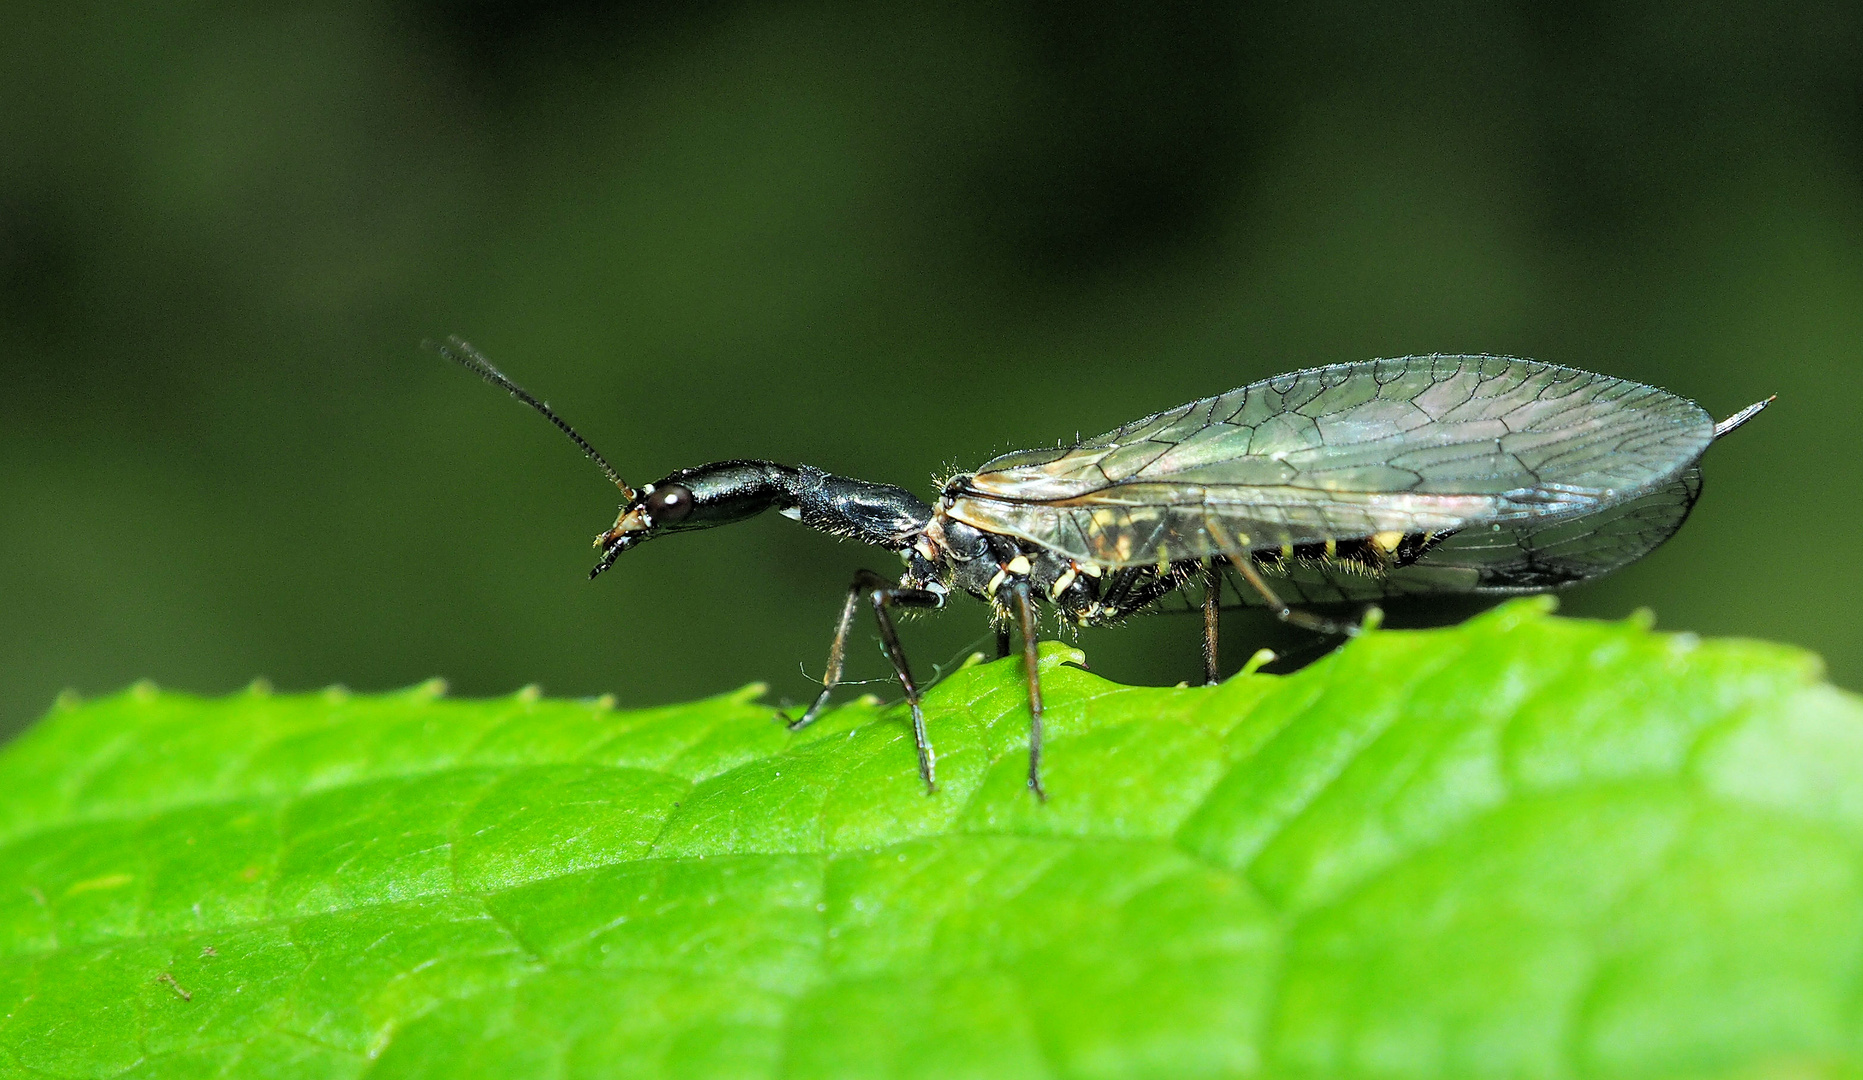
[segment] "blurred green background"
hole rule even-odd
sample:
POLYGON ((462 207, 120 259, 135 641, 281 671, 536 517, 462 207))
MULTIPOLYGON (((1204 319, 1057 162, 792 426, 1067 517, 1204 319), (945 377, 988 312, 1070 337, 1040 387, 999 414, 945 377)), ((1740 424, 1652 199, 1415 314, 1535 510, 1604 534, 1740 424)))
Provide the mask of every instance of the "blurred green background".
MULTIPOLYGON (((765 679, 790 700, 808 696, 851 570, 898 564, 775 519, 644 546, 591 585, 589 537, 612 521, 616 493, 539 418, 416 346, 457 331, 561 410, 637 484, 709 459, 764 456, 929 490, 933 475, 1307 365, 1432 350, 1518 353, 1656 383, 1724 414, 1775 391, 1779 405, 1709 456, 1707 495, 1676 540, 1616 578, 1566 594, 1565 611, 1614 618, 1648 605, 1665 627, 1782 639, 1822 651, 1839 683, 1863 686, 1863 642, 1852 628, 1862 575, 1863 11, 1856 3, 1305 5, 1254 13, 1224 5, 594 4, 377 2, 39 5, 9 10, 0 46, 0 730, 17 730, 66 687, 100 693, 137 678, 214 693, 265 675, 282 687, 390 687, 441 674, 460 692, 616 693, 625 705, 683 699, 765 679)), ((1198 673, 1195 620, 1163 616, 1085 635, 1096 671, 1164 684, 1198 673)), ((905 631, 920 670, 948 661, 984 633, 980 607, 967 602, 905 631)), ((1243 612, 1226 624, 1230 668, 1259 643, 1297 640, 1243 612)), ((886 665, 864 635, 852 674, 882 676, 886 665)))

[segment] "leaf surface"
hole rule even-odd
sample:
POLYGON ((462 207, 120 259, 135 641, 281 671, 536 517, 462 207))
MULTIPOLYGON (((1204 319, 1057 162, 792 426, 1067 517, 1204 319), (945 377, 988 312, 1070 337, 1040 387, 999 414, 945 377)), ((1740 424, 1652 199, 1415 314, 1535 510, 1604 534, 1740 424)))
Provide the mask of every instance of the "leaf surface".
POLYGON ((1214 689, 1118 687, 1067 663, 1077 652, 1047 647, 1049 805, 1023 790, 1027 715, 1015 661, 959 670, 927 697, 942 789, 924 794, 900 709, 853 703, 798 736, 783 731, 754 689, 677 707, 621 712, 600 701, 446 700, 433 685, 382 696, 244 694, 209 700, 144 688, 59 709, 0 756, 0 1064, 9 1075, 72 1077, 980 1077, 1849 1075, 1859 1063, 1857 987, 1863 939, 1863 707, 1818 680, 1816 659, 1786 648, 1552 618, 1544 601, 1521 601, 1449 630, 1371 633, 1293 676, 1241 675, 1214 689))

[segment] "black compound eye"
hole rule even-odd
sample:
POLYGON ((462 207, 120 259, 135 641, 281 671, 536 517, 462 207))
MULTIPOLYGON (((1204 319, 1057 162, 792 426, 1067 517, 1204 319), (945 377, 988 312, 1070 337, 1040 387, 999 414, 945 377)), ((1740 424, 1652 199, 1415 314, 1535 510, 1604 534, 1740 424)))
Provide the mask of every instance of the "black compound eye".
POLYGON ((694 500, 692 492, 683 485, 670 483, 658 487, 645 498, 644 508, 655 526, 678 522, 689 516, 693 508, 694 500))

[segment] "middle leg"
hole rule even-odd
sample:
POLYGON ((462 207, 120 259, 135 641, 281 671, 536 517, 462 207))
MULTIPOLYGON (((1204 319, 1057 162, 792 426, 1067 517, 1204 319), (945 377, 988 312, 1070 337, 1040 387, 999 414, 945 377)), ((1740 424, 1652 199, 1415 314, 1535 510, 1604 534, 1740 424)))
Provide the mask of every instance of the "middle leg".
POLYGON ((1206 685, 1215 685, 1219 680, 1218 634, 1221 578, 1220 564, 1215 559, 1206 559, 1203 565, 1205 588, 1203 611, 1203 653, 1206 685))
POLYGON ((1028 578, 1022 575, 1004 588, 1010 595, 1012 612, 1017 620, 1023 641, 1024 667, 1031 713, 1030 754, 1027 784, 1041 802, 1048 800, 1040 776, 1043 730, 1043 701, 1039 675, 1039 621, 1028 578))

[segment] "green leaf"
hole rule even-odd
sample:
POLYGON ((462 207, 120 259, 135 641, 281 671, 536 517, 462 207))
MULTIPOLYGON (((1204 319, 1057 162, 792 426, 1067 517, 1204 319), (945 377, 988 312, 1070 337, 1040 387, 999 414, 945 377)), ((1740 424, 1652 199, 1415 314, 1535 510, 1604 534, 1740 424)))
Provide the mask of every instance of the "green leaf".
POLYGON ((141 687, 89 704, 66 702, 0 759, 0 1066, 14 1075, 77 1077, 1469 1076, 1850 1075, 1857 1069, 1863 907, 1863 707, 1817 680, 1816 660, 1780 646, 1650 633, 1643 624, 1561 621, 1527 600, 1446 631, 1371 633, 1293 676, 1241 675, 1216 688, 1122 688, 1070 665, 1072 649, 1047 647, 1049 804, 1024 790, 1026 707, 1015 661, 959 670, 927 697, 942 788, 925 795, 900 709, 853 703, 793 736, 748 691, 673 708, 619 712, 603 701, 445 700, 434 685, 386 696, 245 694, 211 701, 141 687))

